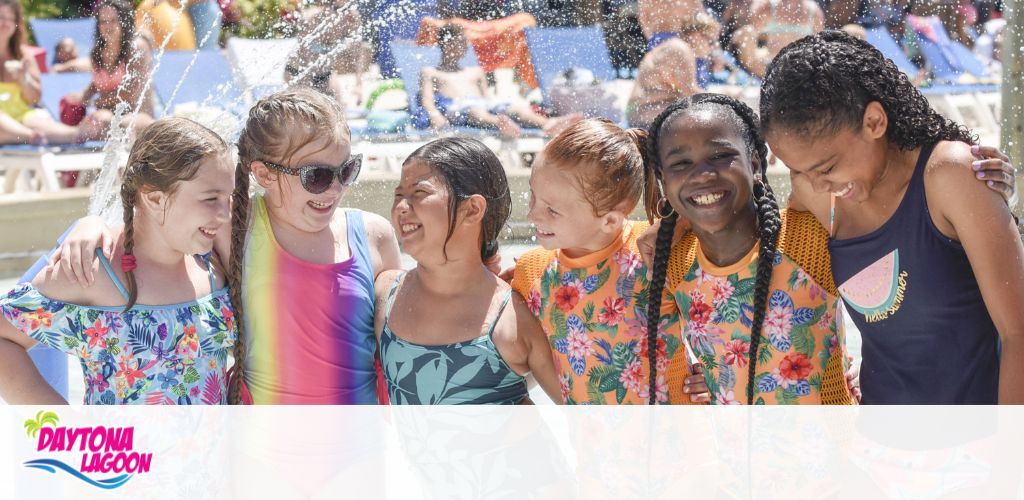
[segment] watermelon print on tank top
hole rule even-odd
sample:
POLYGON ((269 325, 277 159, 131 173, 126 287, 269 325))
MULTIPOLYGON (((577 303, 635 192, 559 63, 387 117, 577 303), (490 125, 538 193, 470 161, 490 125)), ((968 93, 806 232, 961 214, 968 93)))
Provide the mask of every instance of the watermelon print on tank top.
MULTIPOLYGON (((924 146, 921 151, 917 164, 902 200, 893 215, 877 230, 858 237, 829 240, 832 268, 840 292, 863 339, 861 374, 862 404, 995 404, 998 398, 999 354, 998 333, 984 303, 972 267, 960 242, 948 238, 935 227, 928 209, 924 181, 925 169, 933 146, 924 146)), ((857 216, 853 210, 837 213, 837 218, 857 216)))

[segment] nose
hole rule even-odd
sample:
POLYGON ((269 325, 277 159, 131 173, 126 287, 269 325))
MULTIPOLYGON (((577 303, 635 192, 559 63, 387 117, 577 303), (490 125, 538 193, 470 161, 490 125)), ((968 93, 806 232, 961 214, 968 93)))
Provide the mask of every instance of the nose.
POLYGON ((408 200, 403 197, 396 200, 393 206, 392 211, 397 214, 405 214, 409 212, 410 206, 408 200))
POLYGON ((822 193, 831 192, 831 184, 827 181, 821 176, 816 176, 811 179, 812 187, 815 192, 822 193))

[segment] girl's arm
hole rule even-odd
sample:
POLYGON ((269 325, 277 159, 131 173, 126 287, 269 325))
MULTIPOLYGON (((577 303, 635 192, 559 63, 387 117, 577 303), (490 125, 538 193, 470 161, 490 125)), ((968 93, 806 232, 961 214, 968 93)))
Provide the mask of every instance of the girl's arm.
POLYGON ((526 361, 530 372, 551 400, 556 404, 563 404, 563 397, 550 346, 546 336, 539 322, 529 309, 524 299, 517 293, 513 293, 511 298, 515 317, 517 332, 517 338, 523 342, 526 350, 526 361))
POLYGON ((372 263, 375 275, 379 276, 383 271, 396 270, 401 268, 400 250, 394 230, 390 223, 384 218, 376 214, 364 212, 364 221, 371 250, 372 263))
POLYGON ((941 155, 930 164, 926 172, 925 183, 929 207, 935 209, 936 225, 941 232, 961 242, 974 272, 985 304, 1001 338, 1001 351, 999 381, 999 404, 1024 404, 1024 307, 1024 248, 1019 231, 1003 199, 983 184, 969 181, 977 177, 971 166, 973 159, 966 145, 958 143, 941 143, 936 149, 941 155))
POLYGON ((23 100, 30 105, 34 105, 38 103, 41 97, 41 88, 40 71, 35 59, 25 54, 22 60, 23 71, 20 81, 23 100))
POLYGON ((431 77, 436 69, 427 67, 421 71, 421 80, 420 85, 421 101, 420 105, 427 113, 432 127, 437 128, 443 128, 449 125, 448 121, 436 106, 434 96, 434 79, 431 77))
POLYGON ((24 405, 64 405, 68 404, 45 380, 39 372, 26 351, 36 343, 33 339, 14 328, 7 320, 0 320, 0 396, 7 404, 24 405))
POLYGON ((116 240, 115 234, 119 233, 120 226, 113 228, 107 225, 100 216, 88 216, 78 220, 59 248, 52 253, 50 261, 52 266, 59 266, 61 272, 70 283, 82 286, 91 286, 95 281, 95 276, 99 269, 99 261, 95 256, 95 249, 100 247, 107 258, 111 258, 116 240))

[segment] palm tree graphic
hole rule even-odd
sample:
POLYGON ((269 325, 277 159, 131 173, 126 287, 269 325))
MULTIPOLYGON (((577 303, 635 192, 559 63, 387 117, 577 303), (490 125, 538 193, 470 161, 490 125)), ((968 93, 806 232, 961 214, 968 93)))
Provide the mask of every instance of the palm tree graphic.
POLYGON ((48 424, 52 424, 55 428, 60 419, 56 413, 49 411, 39 411, 37 414, 35 419, 27 419, 24 424, 27 436, 35 439, 41 429, 48 424))

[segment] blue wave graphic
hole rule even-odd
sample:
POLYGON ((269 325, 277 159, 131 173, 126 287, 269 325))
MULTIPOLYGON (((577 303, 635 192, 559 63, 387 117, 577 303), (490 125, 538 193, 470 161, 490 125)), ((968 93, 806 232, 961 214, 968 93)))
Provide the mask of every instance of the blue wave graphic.
POLYGON ((24 466, 40 469, 52 473, 56 473, 56 469, 60 469, 73 476, 83 481, 99 488, 110 490, 120 487, 134 476, 131 474, 124 474, 107 479, 95 480, 86 476, 79 471, 60 461, 52 459, 38 459, 25 462, 24 466))

